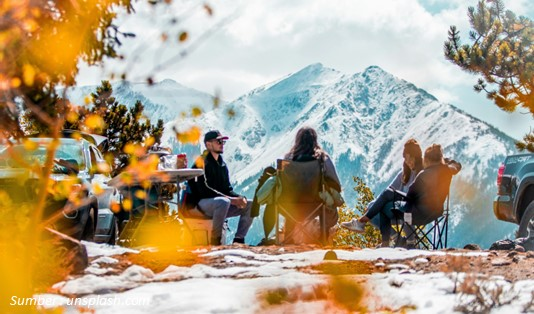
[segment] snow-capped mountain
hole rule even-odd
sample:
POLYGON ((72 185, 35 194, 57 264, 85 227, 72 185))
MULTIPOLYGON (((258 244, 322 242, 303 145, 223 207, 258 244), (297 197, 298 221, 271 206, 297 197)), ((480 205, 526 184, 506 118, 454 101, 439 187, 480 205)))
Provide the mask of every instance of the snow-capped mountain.
MULTIPOLYGON (((168 132, 175 123, 179 125, 195 123, 206 130, 214 127, 230 137, 224 154, 237 190, 251 197, 256 186, 256 180, 264 167, 271 165, 291 148, 297 130, 304 125, 317 129, 321 144, 335 162, 344 190, 345 199, 350 206, 355 203, 353 176, 361 177, 378 194, 401 169, 403 143, 412 136, 421 143, 423 149, 433 143, 441 143, 446 155, 462 163, 464 169, 453 179, 450 204, 451 212, 449 243, 453 246, 462 246, 467 243, 477 243, 486 247, 496 240, 512 235, 515 225, 497 221, 492 212, 492 201, 496 191, 495 181, 499 164, 514 148, 514 140, 493 127, 448 104, 440 103, 436 98, 410 83, 395 77, 374 65, 359 73, 348 75, 318 64, 314 64, 281 79, 253 90, 247 94, 214 110, 205 109, 206 113, 199 118, 173 121, 176 112, 193 103, 204 104, 203 108, 208 108, 211 96, 184 87, 167 79, 151 87, 124 83, 114 88, 117 99, 127 104, 134 104, 128 100, 136 98, 150 104, 145 110, 151 119, 164 118, 168 132)), ((172 140, 172 134, 168 133, 166 137, 172 144, 175 152, 185 151, 189 154, 200 151, 199 147, 184 147, 172 140)), ((253 231, 251 243, 259 241, 259 232, 253 231)))
MULTIPOLYGON (((113 94, 119 102, 129 107, 134 105, 137 100, 141 101, 145 108, 145 112, 154 124, 159 119, 168 122, 173 120, 180 116, 182 112, 186 112, 195 107, 202 108, 204 111, 213 109, 214 96, 184 86, 170 79, 167 79, 160 82, 150 85, 146 83, 131 83, 127 81, 123 81, 112 83, 113 94)), ((84 104, 85 98, 91 95, 95 91, 97 86, 83 86, 70 89, 67 93, 69 99, 76 104, 84 104)))

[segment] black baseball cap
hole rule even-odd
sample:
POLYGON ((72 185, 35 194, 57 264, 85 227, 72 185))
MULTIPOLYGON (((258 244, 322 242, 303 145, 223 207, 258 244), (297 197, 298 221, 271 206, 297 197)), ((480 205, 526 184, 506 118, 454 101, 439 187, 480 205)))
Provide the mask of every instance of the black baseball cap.
POLYGON ((218 139, 226 140, 229 139, 227 136, 223 136, 218 130, 211 130, 207 132, 204 137, 204 142, 207 142, 211 140, 218 139))

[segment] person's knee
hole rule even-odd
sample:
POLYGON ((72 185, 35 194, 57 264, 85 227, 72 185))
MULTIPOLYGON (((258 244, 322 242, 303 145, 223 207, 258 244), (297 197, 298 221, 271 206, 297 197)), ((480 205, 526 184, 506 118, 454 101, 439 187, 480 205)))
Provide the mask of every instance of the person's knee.
POLYGON ((217 197, 212 199, 206 200, 201 200, 199 203, 199 207, 203 210, 214 215, 220 215, 227 212, 230 207, 231 203, 231 202, 228 198, 222 197, 217 197))
POLYGON ((228 208, 231 204, 231 200, 225 197, 215 197, 213 200, 216 205, 219 206, 228 206, 228 208))

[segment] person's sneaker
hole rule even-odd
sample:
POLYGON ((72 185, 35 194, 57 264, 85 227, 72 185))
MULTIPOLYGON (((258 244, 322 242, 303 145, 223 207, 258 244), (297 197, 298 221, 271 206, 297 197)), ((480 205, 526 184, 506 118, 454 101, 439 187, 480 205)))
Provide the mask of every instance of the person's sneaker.
POLYGON ((274 239, 270 239, 264 238, 256 245, 259 246, 267 246, 276 245, 276 240, 274 239))
POLYGON ((245 240, 241 238, 234 238, 233 243, 234 244, 245 244, 245 240))
POLYGON ((339 225, 344 228, 358 233, 364 233, 365 225, 365 223, 363 223, 356 219, 352 219, 351 221, 347 222, 343 222, 339 225))

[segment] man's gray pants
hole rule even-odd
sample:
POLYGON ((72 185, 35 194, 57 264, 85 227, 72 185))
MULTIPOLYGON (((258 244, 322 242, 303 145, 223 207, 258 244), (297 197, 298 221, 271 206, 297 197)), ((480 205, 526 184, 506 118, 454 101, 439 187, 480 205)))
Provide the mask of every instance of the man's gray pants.
POLYGON ((219 244, 214 241, 221 238, 223 225, 227 217, 231 217, 240 216, 235 238, 244 239, 252 223, 253 218, 250 215, 252 202, 248 200, 247 206, 243 208, 239 208, 235 205, 231 205, 231 201, 225 197, 217 197, 213 198, 200 199, 198 206, 202 212, 213 220, 213 226, 211 238, 213 244, 219 244))

